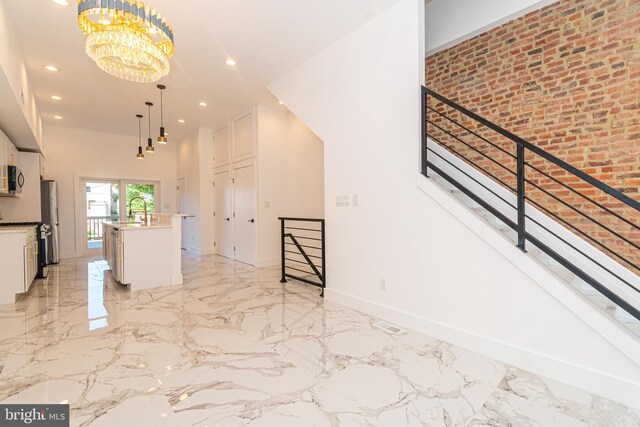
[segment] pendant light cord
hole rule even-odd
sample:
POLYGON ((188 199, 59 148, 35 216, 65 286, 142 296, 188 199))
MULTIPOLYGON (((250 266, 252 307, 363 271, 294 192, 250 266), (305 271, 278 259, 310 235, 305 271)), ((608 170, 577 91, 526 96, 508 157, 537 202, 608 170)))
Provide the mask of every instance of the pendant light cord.
POLYGON ((141 147, 141 117, 138 117, 139 125, 139 147, 141 147))
POLYGON ((149 131, 148 138, 151 139, 151 110, 151 105, 148 105, 148 113, 149 117, 148 126, 149 131))
POLYGON ((164 127, 163 122, 163 89, 161 89, 161 127, 164 127))

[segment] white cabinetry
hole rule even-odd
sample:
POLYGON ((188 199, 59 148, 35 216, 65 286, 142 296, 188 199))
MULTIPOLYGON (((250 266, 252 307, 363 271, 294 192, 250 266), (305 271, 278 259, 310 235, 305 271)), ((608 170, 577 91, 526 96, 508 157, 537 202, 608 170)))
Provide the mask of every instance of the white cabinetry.
POLYGON ((32 227, 27 230, 25 234, 25 246, 23 247, 24 257, 24 271, 23 292, 27 292, 31 284, 36 278, 38 270, 38 242, 36 236, 37 227, 32 227))
POLYGON ((233 161, 238 161, 254 157, 255 156, 256 134, 256 113, 253 111, 232 122, 232 130, 233 134, 232 143, 233 161))
POLYGON ((17 149, 5 134, 0 129, 0 194, 8 194, 8 165, 16 166, 19 156, 17 149))
POLYGON ((174 227, 180 225, 180 218, 173 222, 174 217, 166 217, 166 223, 155 223, 149 226, 134 224, 103 223, 103 239, 104 255, 115 280, 124 285, 129 285, 132 291, 172 285, 172 284, 182 284, 181 265, 180 261, 174 262, 174 255, 180 258, 180 232, 174 233, 174 227), (174 275, 174 269, 178 270, 174 275))
POLYGON ((230 155, 230 128, 228 124, 222 128, 215 132, 213 136, 213 166, 216 167, 225 165, 229 163, 230 155))
POLYGON ((28 291, 37 274, 38 268, 38 244, 36 236, 36 227, 2 227, 0 230, 0 269, 2 276, 2 280, 0 280, 0 304, 10 304, 15 302, 15 295, 28 291))

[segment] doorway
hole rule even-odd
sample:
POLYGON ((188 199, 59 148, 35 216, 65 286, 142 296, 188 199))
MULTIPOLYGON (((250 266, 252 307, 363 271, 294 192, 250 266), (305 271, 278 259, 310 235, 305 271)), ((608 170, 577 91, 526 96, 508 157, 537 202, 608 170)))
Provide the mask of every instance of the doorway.
POLYGON ((145 217, 145 211, 147 216, 156 212, 156 206, 159 206, 159 182, 135 180, 80 178, 81 189, 80 212, 77 225, 77 241, 81 248, 79 252, 86 255, 96 255, 102 248, 103 228, 102 223, 107 221, 130 222, 143 221, 145 217))
POLYGON ((120 183, 117 181, 84 181, 84 208, 85 218, 84 222, 86 231, 83 235, 84 245, 84 250, 102 249, 102 223, 105 221, 115 221, 119 220, 120 214, 120 183))
POLYGON ((232 201, 232 183, 229 170, 214 174, 214 229, 216 232, 217 239, 215 243, 216 254, 227 258, 234 259, 234 239, 232 201))
MULTIPOLYGON (((176 190, 177 192, 178 209, 177 210, 178 214, 187 214, 189 210, 188 205, 187 191, 186 182, 186 178, 182 177, 177 180, 176 190)), ((189 222, 187 217, 182 217, 181 224, 182 224, 181 237, 181 249, 186 251, 188 243, 188 236, 189 222)))
POLYGON ((216 254, 231 259, 248 264, 255 265, 257 258, 256 252, 257 240, 257 227, 255 207, 256 203, 256 169, 253 163, 246 164, 230 169, 214 172, 213 198, 214 204, 214 226, 216 254))
POLYGON ((255 190, 256 186, 255 175, 255 167, 252 165, 234 169, 234 195, 233 199, 234 203, 235 235, 235 260, 252 265, 256 264, 256 242, 257 238, 256 234, 255 207, 255 190))

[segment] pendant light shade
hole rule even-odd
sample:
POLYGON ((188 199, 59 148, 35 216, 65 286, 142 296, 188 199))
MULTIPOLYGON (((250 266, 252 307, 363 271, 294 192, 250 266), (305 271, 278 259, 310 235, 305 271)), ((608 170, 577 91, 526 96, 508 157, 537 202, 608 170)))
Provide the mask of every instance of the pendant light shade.
POLYGON ((153 142, 151 136, 151 107, 154 105, 150 102, 145 102, 148 107, 148 120, 149 126, 148 131, 149 129, 148 138, 148 144, 146 148, 146 152, 149 153, 153 153, 155 152, 155 148, 153 146, 153 142))
POLYGON ((135 116, 138 118, 139 130, 139 144, 137 156, 136 156, 138 160, 140 160, 144 159, 144 155, 142 150, 141 139, 141 120, 143 117, 144 116, 139 114, 135 116))
POLYGON ((158 89, 160 89, 160 96, 161 116, 161 120, 160 135, 157 139, 158 144, 167 144, 167 139, 165 134, 165 130, 163 122, 163 92, 166 88, 166 86, 162 85, 157 85, 158 89))

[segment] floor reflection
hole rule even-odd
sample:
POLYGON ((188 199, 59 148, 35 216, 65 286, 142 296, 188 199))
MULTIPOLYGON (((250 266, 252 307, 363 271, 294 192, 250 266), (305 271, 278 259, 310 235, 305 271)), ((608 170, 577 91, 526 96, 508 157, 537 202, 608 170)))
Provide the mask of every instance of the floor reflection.
POLYGON ((282 287, 277 269, 257 269, 213 256, 195 257, 186 255, 183 260, 185 285, 133 292, 114 281, 103 260, 83 258, 65 261, 51 268, 49 278, 36 282, 31 292, 13 306, 0 306, 0 403, 71 403, 71 426, 187 426, 364 425, 377 426, 428 425, 510 425, 562 426, 575 425, 640 425, 640 414, 623 406, 585 393, 420 334, 389 335, 373 326, 376 319, 321 299, 317 288, 291 282, 282 287))

